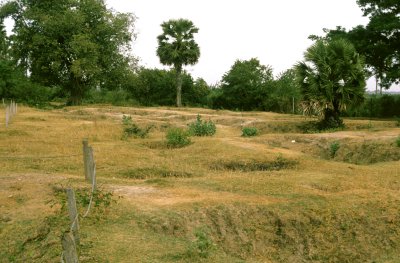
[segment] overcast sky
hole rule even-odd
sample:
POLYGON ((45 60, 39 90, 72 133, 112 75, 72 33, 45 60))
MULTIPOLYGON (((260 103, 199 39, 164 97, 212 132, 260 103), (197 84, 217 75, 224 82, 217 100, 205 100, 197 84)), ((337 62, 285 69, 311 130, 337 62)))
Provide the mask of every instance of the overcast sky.
POLYGON ((133 12, 138 18, 135 24, 138 35, 133 47, 133 51, 140 59, 140 64, 147 67, 163 68, 160 64, 156 54, 157 38, 162 32, 160 24, 166 20, 182 18, 189 19, 200 29, 195 38, 200 47, 201 53, 199 61, 196 65, 186 68, 195 78, 202 77, 210 84, 220 81, 224 73, 228 71, 237 59, 246 60, 254 57, 259 59, 262 64, 272 66, 275 75, 291 67, 303 58, 303 53, 312 43, 307 37, 312 34, 323 35, 322 28, 335 28, 338 24, 349 29, 357 25, 367 23, 368 19, 362 16, 362 13, 355 0, 215 0, 132 0, 128 1, 114 0, 106 0, 108 7, 121 12, 133 12))

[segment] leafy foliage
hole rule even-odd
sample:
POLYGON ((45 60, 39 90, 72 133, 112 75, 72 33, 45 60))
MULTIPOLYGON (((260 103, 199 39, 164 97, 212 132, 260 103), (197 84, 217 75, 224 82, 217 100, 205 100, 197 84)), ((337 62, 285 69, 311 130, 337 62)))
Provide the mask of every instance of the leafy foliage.
MULTIPOLYGON (((147 106, 160 105, 170 106, 175 104, 176 100, 174 96, 176 88, 176 74, 174 71, 170 71, 157 69, 151 69, 141 68, 134 76, 129 86, 128 87, 129 91, 136 100, 142 104, 147 106)), ((182 96, 184 99, 185 105, 195 105, 200 104, 204 105, 206 96, 208 93, 208 85, 201 79, 194 81, 191 75, 185 72, 182 72, 182 96)))
POLYGON ((400 147, 400 136, 396 139, 396 143, 397 147, 400 147))
POLYGON ((89 88, 98 86, 103 87, 111 80, 128 71, 130 58, 121 51, 128 50, 132 36, 132 30, 134 18, 131 14, 115 14, 107 9, 103 0, 90 0, 84 1, 76 0, 56 2, 52 1, 15 0, 10 3, 13 3, 15 8, 11 16, 15 20, 14 34, 11 38, 13 58, 20 63, 24 70, 29 70, 33 82, 48 86, 61 86, 69 95, 69 104, 79 104, 89 88))
POLYGON ((243 127, 242 130, 242 137, 252 137, 258 135, 258 129, 255 127, 243 127))
POLYGON ((204 121, 202 120, 200 115, 198 114, 195 122, 188 124, 189 129, 189 133, 194 136, 211 136, 215 134, 216 132, 216 126, 211 120, 207 121, 204 121))
POLYGON ((338 40, 330 41, 318 40, 315 44, 310 47, 305 54, 305 61, 298 63, 295 67, 297 77, 297 81, 303 97, 303 111, 307 114, 316 114, 320 116, 324 125, 327 128, 334 128, 342 126, 342 122, 340 118, 340 113, 345 110, 350 105, 356 105, 363 101, 366 83, 363 68, 363 61, 355 50, 352 44, 344 40, 338 40))
POLYGON ((158 43, 157 54, 160 58, 160 62, 165 65, 173 66, 176 73, 176 82, 177 98, 176 103, 178 107, 182 107, 181 97, 182 81, 181 74, 183 65, 194 65, 198 60, 200 56, 200 49, 194 38, 194 34, 198 33, 198 28, 194 26, 192 21, 184 19, 180 19, 178 20, 169 20, 161 25, 163 32, 162 34, 158 36, 158 43))
POLYGON ((222 79, 221 89, 222 91, 220 104, 222 104, 224 108, 246 110, 263 109, 263 103, 268 94, 268 89, 273 79, 272 71, 271 67, 262 65, 258 59, 254 58, 246 61, 237 60, 231 68, 230 71, 225 74, 222 79))
POLYGON ((150 131, 153 127, 152 125, 148 126, 145 128, 141 128, 135 123, 133 121, 131 117, 132 116, 129 116, 123 115, 122 122, 124 126, 124 137, 134 136, 135 137, 143 138, 147 137, 150 131))
POLYGON ((336 154, 340 147, 340 143, 337 141, 336 141, 330 144, 330 157, 333 158, 337 155, 336 154))
POLYGON ((167 146, 171 148, 181 148, 190 144, 191 142, 189 135, 189 133, 185 130, 181 128, 172 128, 167 131, 166 138, 167 142, 167 146))

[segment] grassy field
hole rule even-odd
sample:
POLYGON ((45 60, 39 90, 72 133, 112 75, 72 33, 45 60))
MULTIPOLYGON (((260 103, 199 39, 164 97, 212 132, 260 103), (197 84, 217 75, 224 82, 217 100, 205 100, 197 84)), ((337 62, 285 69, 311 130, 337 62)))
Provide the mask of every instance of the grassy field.
POLYGON ((85 210, 91 187, 84 180, 82 149, 82 139, 87 137, 94 151, 99 189, 95 195, 95 204, 88 217, 80 219, 81 233, 80 262, 400 262, 400 148, 397 143, 400 133, 395 121, 345 119, 346 130, 320 133, 307 130, 309 119, 299 116, 260 112, 246 113, 189 108, 136 108, 101 106, 90 106, 43 110, 21 107, 7 129, 4 124, 4 107, 0 109, 0 262, 59 262, 62 251, 60 237, 69 228, 68 215, 65 206, 65 188, 75 187, 81 215, 85 210), (186 128, 198 115, 217 124, 217 134, 211 137, 191 137, 192 143, 186 147, 175 149, 168 148, 165 141, 166 130, 173 127, 186 128), (124 137, 122 115, 130 116, 139 127, 153 126, 147 138, 124 137), (257 127, 259 136, 248 138, 241 137, 241 127, 257 127))

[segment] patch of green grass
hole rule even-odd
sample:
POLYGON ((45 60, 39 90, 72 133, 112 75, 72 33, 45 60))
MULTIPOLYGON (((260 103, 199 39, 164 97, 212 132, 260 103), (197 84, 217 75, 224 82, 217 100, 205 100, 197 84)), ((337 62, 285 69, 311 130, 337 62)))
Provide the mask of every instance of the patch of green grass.
POLYGON ((337 152, 340 148, 340 143, 337 141, 333 142, 330 145, 330 157, 333 158, 335 157, 337 152))
POLYGON ((172 170, 165 169, 161 167, 160 168, 156 167, 151 167, 153 168, 141 168, 131 169, 120 172, 120 174, 124 177, 130 178, 133 179, 142 179, 161 178, 188 178, 193 177, 193 174, 185 172, 172 171, 172 170))

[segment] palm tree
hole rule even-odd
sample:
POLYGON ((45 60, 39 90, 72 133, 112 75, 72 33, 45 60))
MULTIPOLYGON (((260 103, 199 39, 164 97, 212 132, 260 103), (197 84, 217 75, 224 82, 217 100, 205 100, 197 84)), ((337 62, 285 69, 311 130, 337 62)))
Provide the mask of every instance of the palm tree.
POLYGON ((343 125, 339 114, 351 105, 357 105, 363 101, 366 85, 363 60, 356 51, 353 45, 347 41, 340 39, 331 41, 319 40, 306 50, 304 55, 305 61, 298 63, 295 67, 298 82, 303 98, 302 106, 303 110, 306 114, 316 114, 321 117, 323 126, 328 127, 338 127, 343 125))
POLYGON ((178 20, 170 20, 162 24, 163 33, 158 36, 158 43, 157 54, 160 58, 160 62, 165 65, 173 66, 176 72, 177 98, 176 102, 178 107, 182 106, 181 96, 182 90, 182 70, 183 66, 196 64, 200 56, 200 50, 198 45, 194 40, 194 34, 198 32, 199 29, 195 27, 191 20, 180 19, 178 20))

